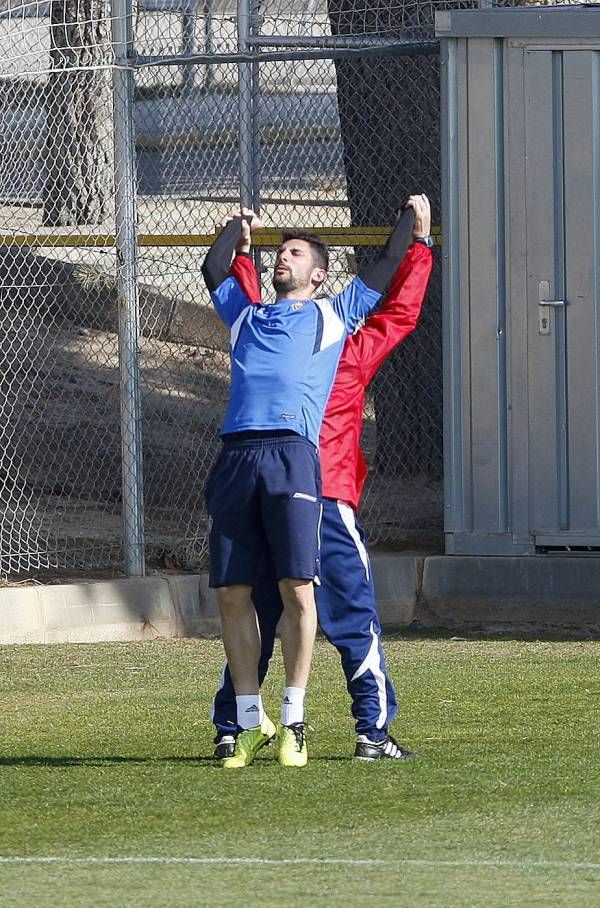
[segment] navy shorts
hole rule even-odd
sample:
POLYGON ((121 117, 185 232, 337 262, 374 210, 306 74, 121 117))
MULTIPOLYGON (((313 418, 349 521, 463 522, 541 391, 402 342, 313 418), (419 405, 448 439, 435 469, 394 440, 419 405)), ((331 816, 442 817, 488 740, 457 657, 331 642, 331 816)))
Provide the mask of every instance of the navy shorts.
POLYGON ((209 538, 210 560, 210 587, 219 587, 240 584, 253 585, 261 565, 269 557, 274 567, 276 579, 313 579, 319 576, 319 538, 321 514, 321 492, 320 467, 317 450, 310 442, 298 435, 291 435, 237 439, 234 435, 226 439, 209 476, 205 492, 207 508, 212 521, 209 538))

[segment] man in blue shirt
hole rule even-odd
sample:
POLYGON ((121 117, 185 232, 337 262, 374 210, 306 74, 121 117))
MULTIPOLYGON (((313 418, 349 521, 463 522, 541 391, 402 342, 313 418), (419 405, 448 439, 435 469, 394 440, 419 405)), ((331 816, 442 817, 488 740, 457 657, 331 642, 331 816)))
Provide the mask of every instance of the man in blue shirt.
POLYGON ((356 277, 341 293, 329 298, 314 298, 327 276, 328 251, 318 236, 305 232, 287 233, 276 254, 273 278, 276 300, 265 306, 249 299, 229 272, 233 251, 249 254, 251 230, 263 225, 253 213, 246 209, 229 219, 207 256, 202 270, 217 311, 231 331, 231 391, 222 434, 224 444, 207 483, 206 500, 212 523, 210 535, 210 583, 217 591, 225 650, 236 694, 238 733, 234 755, 223 762, 224 768, 239 768, 250 764, 258 750, 273 738, 277 730, 264 712, 259 690, 257 669, 260 653, 260 640, 251 595, 252 585, 266 559, 273 562, 284 608, 286 629, 282 644, 286 681, 279 730, 279 760, 283 766, 304 766, 307 760, 304 714, 304 701, 316 628, 313 582, 319 582, 320 475, 317 448, 321 421, 344 342, 381 298, 409 244, 412 224, 398 222, 380 258, 356 277))

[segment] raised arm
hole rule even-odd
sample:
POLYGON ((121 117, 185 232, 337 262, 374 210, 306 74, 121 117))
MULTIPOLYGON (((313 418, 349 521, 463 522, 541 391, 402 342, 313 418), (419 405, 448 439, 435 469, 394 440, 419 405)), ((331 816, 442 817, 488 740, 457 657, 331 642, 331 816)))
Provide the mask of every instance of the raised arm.
POLYGON ((415 217, 415 213, 412 207, 408 207, 403 210, 378 258, 372 263, 361 268, 358 275, 366 286, 382 294, 386 291, 412 240, 415 217))
POLYGON ((409 198, 407 205, 414 214, 412 233, 413 244, 409 248, 394 276, 382 304, 376 313, 369 316, 363 328, 349 339, 345 353, 360 371, 364 385, 368 385, 389 353, 414 330, 420 314, 433 264, 432 250, 425 243, 431 228, 431 212, 429 200, 425 195, 414 195, 409 198))
POLYGON ((251 239, 251 230, 263 224, 250 209, 242 209, 238 212, 232 210, 222 225, 223 229, 215 240, 206 256, 202 266, 202 273, 214 304, 221 319, 229 326, 233 325, 242 311, 249 304, 250 299, 234 276, 230 276, 233 253, 244 254, 249 252, 251 239))
POLYGON ((382 295, 386 290, 406 252, 411 241, 415 215, 411 206, 403 210, 384 248, 375 262, 361 269, 358 274, 331 302, 336 313, 343 322, 348 333, 352 334, 361 321, 366 318, 379 302, 382 295))
POLYGON ((237 215, 230 218, 211 246, 204 260, 201 270, 208 290, 212 293, 223 283, 228 276, 234 252, 242 237, 242 217, 237 215))
POLYGON ((396 346, 404 340, 416 327, 424 300, 432 268, 433 258, 431 249, 421 244, 413 243, 406 254, 379 309, 368 317, 364 326, 347 340, 343 356, 351 358, 359 370, 365 387, 370 383, 383 362, 396 346))

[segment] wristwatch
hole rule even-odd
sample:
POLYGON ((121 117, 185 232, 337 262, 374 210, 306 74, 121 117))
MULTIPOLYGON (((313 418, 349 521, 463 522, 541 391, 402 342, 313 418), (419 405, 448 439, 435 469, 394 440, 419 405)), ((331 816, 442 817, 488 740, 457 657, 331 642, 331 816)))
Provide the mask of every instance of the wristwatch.
POLYGON ((418 237, 414 238, 413 242, 422 244, 430 248, 431 248, 435 245, 433 237, 430 235, 423 237, 418 237))

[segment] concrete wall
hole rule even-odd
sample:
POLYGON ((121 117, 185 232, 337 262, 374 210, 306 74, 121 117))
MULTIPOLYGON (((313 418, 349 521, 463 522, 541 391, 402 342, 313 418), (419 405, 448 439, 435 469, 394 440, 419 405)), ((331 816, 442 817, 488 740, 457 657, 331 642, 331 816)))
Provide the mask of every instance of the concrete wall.
MULTIPOLYGON (((393 631, 412 624, 424 628, 472 629, 521 632, 552 631, 588 636, 600 635, 600 559, 591 557, 470 557, 375 553, 372 558, 378 608, 384 630, 393 631)), ((220 627, 214 592, 209 589, 207 574, 198 574, 125 580, 77 582, 57 585, 38 585, 0 588, 0 644, 144 640, 161 637, 218 636, 220 627)))

